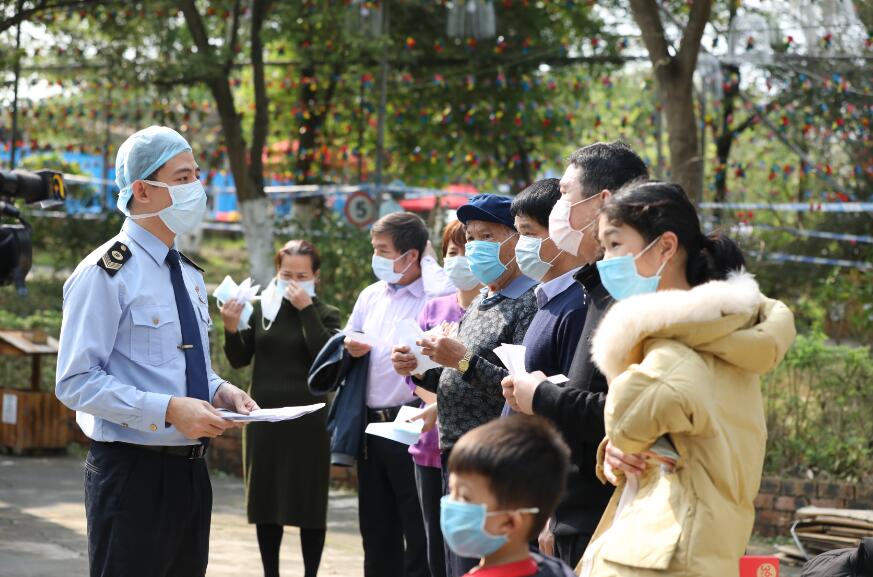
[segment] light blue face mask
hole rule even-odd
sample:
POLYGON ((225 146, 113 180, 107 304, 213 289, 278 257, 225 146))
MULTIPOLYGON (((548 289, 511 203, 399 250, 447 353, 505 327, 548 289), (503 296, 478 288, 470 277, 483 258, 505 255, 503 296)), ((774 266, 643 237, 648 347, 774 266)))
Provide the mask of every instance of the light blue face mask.
POLYGON ((465 244, 465 252, 471 271, 479 280, 483 284, 489 284, 494 282, 498 279, 506 272, 507 268, 500 260, 499 254, 501 246, 518 234, 514 233, 502 242, 486 241, 471 241, 465 244))
POLYGON ((502 547, 508 540, 507 535, 491 535, 485 529, 486 517, 507 513, 515 512, 535 514, 540 510, 536 508, 531 508, 502 511, 488 512, 485 504, 469 503, 454 500, 447 494, 441 500, 440 526, 446 543, 453 552, 462 557, 481 558, 492 554, 502 547))
POLYGON ((171 205, 159 211, 139 214, 130 214, 129 208, 126 204, 122 206, 120 196, 118 207, 125 215, 134 220, 138 220, 158 216, 173 233, 180 235, 194 230, 202 221, 206 213, 207 201, 205 190, 201 181, 197 180, 185 184, 172 186, 162 182, 143 180, 147 184, 168 189, 172 201, 171 205))
POLYGON ((471 270, 466 256, 447 257, 444 262, 444 268, 447 275, 457 289, 463 291, 472 290, 480 284, 479 279, 475 276, 471 270))
POLYGON ((297 283, 311 298, 316 296, 315 284, 315 280, 298 280, 297 283))
POLYGON ((541 248, 543 243, 546 239, 522 235, 519 240, 516 246, 516 260, 522 273, 533 280, 541 281, 553 265, 554 261, 558 258, 563 251, 559 251, 557 255, 550 261, 543 261, 540 255, 541 248))
POLYGON ((667 262, 662 263, 655 274, 650 277, 641 276, 637 270, 635 261, 653 246, 660 239, 660 235, 635 256, 629 254, 596 262, 602 284, 614 299, 621 300, 640 294, 656 292, 661 279, 660 275, 667 262))
POLYGON ((394 272, 394 264, 408 253, 405 252, 395 259, 390 259, 374 254, 371 261, 372 268, 375 275, 379 280, 392 284, 399 282, 412 263, 411 263, 401 272, 394 272))

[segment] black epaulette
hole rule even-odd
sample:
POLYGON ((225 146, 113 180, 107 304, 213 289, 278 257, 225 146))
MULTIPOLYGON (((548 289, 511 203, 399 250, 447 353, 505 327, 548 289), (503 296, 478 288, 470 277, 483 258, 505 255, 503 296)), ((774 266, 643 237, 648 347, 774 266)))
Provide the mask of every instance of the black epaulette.
POLYGON ((99 260, 97 264, 100 268, 104 269, 110 276, 114 276, 122 267, 133 256, 128 246, 121 242, 117 241, 110 248, 99 260))
POLYGON ((201 267, 184 254, 180 252, 180 259, 196 269, 202 273, 203 273, 207 272, 201 267))

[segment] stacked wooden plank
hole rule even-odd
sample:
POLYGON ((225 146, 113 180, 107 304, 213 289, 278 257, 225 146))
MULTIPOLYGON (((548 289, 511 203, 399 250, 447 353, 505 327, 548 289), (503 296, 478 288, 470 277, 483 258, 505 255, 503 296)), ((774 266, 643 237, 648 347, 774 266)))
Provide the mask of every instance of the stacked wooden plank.
POLYGON ((796 522, 792 529, 792 534, 798 546, 810 557, 835 549, 857 547, 862 539, 866 537, 873 537, 873 510, 863 510, 838 509, 814 507, 806 507, 798 510, 796 514, 796 522))

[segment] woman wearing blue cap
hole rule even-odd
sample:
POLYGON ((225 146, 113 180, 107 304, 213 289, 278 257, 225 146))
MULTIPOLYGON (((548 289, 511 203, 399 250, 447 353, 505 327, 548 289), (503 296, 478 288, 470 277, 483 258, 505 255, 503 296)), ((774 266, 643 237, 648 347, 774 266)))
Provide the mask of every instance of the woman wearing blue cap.
POLYGON ((190 145, 176 130, 154 125, 132 135, 120 146, 116 162, 116 181, 120 189, 118 208, 128 217, 118 235, 84 258, 64 285, 63 319, 58 356, 56 390, 57 398, 77 413, 77 423, 92 442, 85 463, 85 492, 91 576, 204 576, 208 555, 212 492, 204 457, 210 440, 235 425, 220 418, 218 407, 247 414, 258 406, 246 393, 217 376, 211 369, 208 333, 211 324, 202 270, 174 248, 175 237, 196 228, 206 212, 206 197, 190 145))

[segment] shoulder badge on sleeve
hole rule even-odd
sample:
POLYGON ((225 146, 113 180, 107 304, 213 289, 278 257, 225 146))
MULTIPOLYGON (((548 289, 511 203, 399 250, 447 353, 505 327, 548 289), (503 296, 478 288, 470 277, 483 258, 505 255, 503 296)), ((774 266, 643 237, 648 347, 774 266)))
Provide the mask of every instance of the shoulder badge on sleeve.
POLYGON ((185 262, 202 273, 205 273, 205 270, 202 268, 188 257, 184 254, 180 252, 180 256, 181 260, 185 262))
POLYGON ((100 259, 97 263, 99 267, 104 269, 110 276, 114 276, 132 256, 130 249, 127 245, 117 240, 110 248, 100 259))

